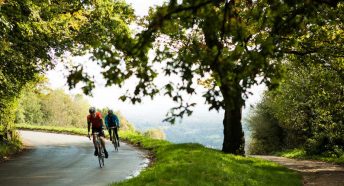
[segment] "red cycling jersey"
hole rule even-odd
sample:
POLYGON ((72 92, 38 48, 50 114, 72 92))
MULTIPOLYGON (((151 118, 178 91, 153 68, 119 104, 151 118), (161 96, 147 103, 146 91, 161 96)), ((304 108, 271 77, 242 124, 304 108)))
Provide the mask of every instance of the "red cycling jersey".
POLYGON ((87 122, 92 124, 92 128, 100 128, 102 125, 102 117, 100 112, 96 112, 96 116, 94 118, 92 115, 88 115, 87 118, 87 122))

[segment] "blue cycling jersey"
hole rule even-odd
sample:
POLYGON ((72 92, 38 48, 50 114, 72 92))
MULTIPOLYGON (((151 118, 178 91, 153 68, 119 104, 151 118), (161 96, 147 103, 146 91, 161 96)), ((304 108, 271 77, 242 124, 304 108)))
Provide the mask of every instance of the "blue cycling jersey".
POLYGON ((120 123, 118 117, 114 114, 109 114, 107 115, 106 115, 105 119, 105 123, 107 127, 110 127, 115 126, 120 127, 120 123))

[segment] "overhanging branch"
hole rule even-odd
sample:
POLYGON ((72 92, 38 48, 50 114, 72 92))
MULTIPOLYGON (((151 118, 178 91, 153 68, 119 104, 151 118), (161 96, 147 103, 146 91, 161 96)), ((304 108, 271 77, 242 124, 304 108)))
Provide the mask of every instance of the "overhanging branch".
POLYGON ((148 43, 152 40, 151 36, 161 27, 164 21, 169 20, 171 19, 172 15, 182 12, 187 11, 193 10, 191 11, 196 12, 198 9, 211 3, 215 3, 217 1, 212 0, 208 0, 208 1, 203 2, 196 5, 184 7, 185 6, 179 6, 173 10, 164 15, 161 15, 157 14, 155 18, 149 25, 147 30, 142 33, 141 38, 145 39, 137 44, 141 46, 135 46, 137 47, 141 47, 148 43))
POLYGON ((296 55, 303 56, 310 54, 315 53, 318 51, 316 50, 303 51, 291 50, 280 50, 280 52, 287 54, 292 54, 296 55))

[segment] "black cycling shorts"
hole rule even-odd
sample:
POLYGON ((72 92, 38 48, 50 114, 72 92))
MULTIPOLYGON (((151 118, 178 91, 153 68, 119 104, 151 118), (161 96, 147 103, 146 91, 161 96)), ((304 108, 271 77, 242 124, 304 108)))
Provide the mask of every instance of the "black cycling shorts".
POLYGON ((95 132, 99 132, 99 135, 105 137, 105 134, 102 128, 92 128, 92 134, 95 132))

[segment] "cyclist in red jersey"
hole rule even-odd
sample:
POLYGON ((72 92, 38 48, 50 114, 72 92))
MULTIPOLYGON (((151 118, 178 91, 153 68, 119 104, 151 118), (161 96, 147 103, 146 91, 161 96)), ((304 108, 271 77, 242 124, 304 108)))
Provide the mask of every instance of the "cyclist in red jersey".
POLYGON ((94 155, 96 156, 98 155, 98 151, 96 147, 96 143, 95 141, 96 137, 94 133, 95 132, 99 132, 101 143, 103 147, 105 155, 105 158, 108 158, 108 153, 105 146, 105 135, 103 130, 103 126, 104 126, 102 117, 100 112, 96 112, 96 110, 94 107, 90 107, 89 110, 90 115, 87 116, 88 132, 88 137, 90 137, 90 128, 92 125, 92 130, 93 142, 95 149, 94 155))

